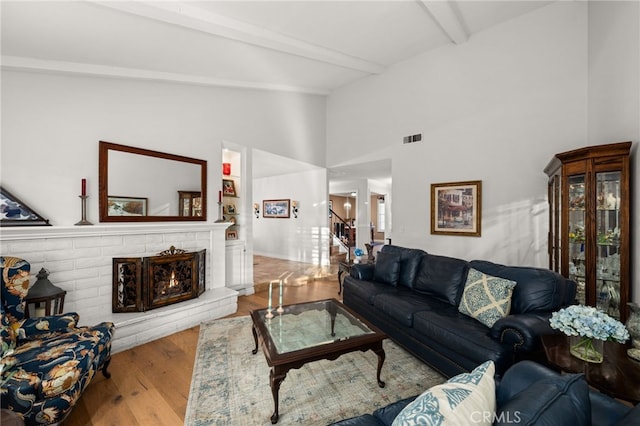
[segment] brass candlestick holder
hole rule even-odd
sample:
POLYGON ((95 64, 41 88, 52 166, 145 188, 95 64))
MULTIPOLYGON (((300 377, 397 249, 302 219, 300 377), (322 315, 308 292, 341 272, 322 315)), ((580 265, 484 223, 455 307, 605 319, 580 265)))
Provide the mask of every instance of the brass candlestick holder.
POLYGON ((74 225, 94 225, 86 219, 86 199, 87 201, 88 196, 84 195, 79 195, 79 198, 81 198, 81 220, 74 225))

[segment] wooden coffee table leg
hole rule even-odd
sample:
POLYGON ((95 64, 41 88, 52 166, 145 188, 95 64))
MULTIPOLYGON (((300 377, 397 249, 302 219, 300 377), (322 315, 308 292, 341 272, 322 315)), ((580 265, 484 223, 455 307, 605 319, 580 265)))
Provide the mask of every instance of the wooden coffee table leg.
POLYGON ((372 349, 377 356, 378 357, 377 378, 378 385, 381 389, 385 387, 385 382, 381 380, 381 370, 386 356, 381 341, 378 347, 377 345, 376 347, 372 349))
POLYGON ((256 354, 258 350, 258 340, 257 331, 255 325, 255 323, 252 327, 252 331, 254 339, 255 344, 255 348, 252 350, 252 354, 256 354))
POLYGON ((274 412, 271 418, 271 423, 276 424, 279 418, 279 389, 281 384, 284 380, 286 376, 286 371, 279 371, 280 369, 273 367, 270 372, 270 384, 272 392, 274 403, 274 412))

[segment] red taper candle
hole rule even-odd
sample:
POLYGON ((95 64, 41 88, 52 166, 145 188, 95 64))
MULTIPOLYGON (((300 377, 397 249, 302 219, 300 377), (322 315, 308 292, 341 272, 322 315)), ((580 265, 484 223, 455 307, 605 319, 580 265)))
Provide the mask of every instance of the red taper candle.
POLYGON ((81 183, 81 194, 82 196, 86 196, 86 178, 82 178, 81 183))

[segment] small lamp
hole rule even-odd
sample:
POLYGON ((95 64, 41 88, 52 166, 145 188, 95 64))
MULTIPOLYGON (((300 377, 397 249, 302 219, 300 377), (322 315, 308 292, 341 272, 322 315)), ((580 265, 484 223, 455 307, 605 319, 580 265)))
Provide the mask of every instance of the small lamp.
POLYGON ((48 278, 49 274, 47 270, 42 268, 36 276, 37 280, 29 290, 25 299, 26 305, 25 314, 26 318, 30 318, 30 305, 33 305, 34 317, 38 317, 61 314, 63 310, 64 299, 67 292, 56 286, 51 283, 48 278))

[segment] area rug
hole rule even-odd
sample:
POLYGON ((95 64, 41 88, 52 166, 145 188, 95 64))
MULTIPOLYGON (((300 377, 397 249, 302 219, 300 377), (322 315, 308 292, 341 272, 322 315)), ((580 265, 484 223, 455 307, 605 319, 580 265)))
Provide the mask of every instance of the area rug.
MULTIPOLYGON (((303 424, 308 425, 326 425, 335 421, 371 412, 392 402, 421 393, 429 387, 444 382, 444 378, 388 339, 384 341, 386 357, 380 378, 387 383, 384 389, 378 388, 376 381, 377 357, 372 351, 346 354, 333 361, 324 360, 309 363, 296 370, 290 370, 280 388, 279 425, 303 424)), ((185 426, 211 425, 269 425, 274 408, 269 381, 269 369, 261 348, 256 355, 250 354, 254 346, 250 316, 216 320, 201 324, 197 351, 189 398, 185 418, 185 426)))

